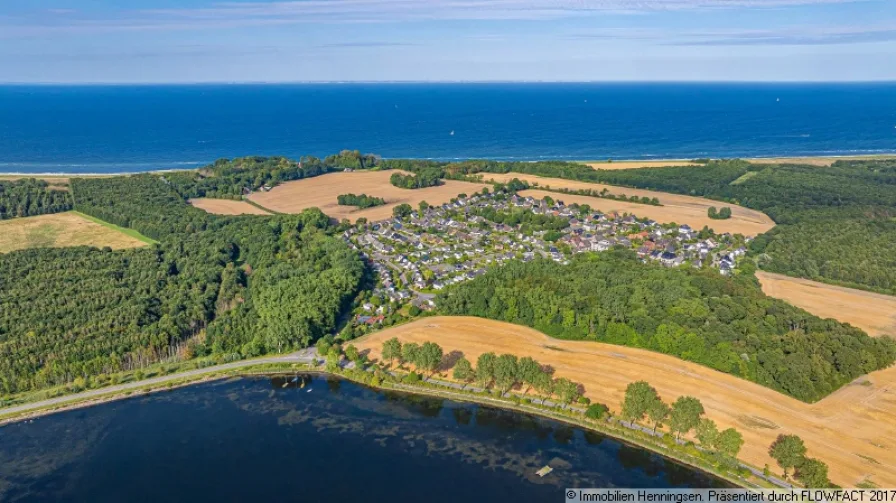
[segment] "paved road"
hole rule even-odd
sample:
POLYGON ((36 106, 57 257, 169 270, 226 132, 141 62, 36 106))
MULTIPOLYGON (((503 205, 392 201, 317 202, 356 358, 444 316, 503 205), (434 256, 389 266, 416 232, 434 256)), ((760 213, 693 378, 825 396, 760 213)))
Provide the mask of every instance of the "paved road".
POLYGON ((316 350, 310 348, 292 354, 247 360, 212 366, 194 370, 148 379, 90 390, 75 394, 71 394, 35 402, 0 409, 0 414, 4 415, 20 413, 73 401, 79 401, 112 393, 141 389, 148 386, 186 377, 197 376, 209 373, 243 368, 270 363, 311 363, 316 356, 316 350))

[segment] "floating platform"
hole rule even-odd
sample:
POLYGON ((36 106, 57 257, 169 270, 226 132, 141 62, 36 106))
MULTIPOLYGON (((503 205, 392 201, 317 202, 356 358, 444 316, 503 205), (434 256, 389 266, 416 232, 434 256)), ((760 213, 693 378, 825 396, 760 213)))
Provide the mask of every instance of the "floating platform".
POLYGON ((539 476, 543 477, 552 472, 553 470, 554 469, 547 465, 542 468, 535 473, 539 476))

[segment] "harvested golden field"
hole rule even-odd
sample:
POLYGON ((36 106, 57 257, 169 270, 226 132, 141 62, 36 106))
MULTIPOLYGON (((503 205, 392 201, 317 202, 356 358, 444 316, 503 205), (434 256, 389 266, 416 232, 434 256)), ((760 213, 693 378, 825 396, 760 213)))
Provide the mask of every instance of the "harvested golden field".
POLYGON ((780 474, 780 469, 767 454, 768 447, 780 433, 795 433, 805 440, 810 455, 828 463, 832 482, 851 487, 867 478, 881 487, 896 487, 896 368, 886 369, 862 378, 815 404, 807 404, 751 382, 669 356, 643 350, 593 342, 556 340, 530 328, 480 318, 439 316, 424 319, 365 336, 354 343, 361 350, 370 350, 370 357, 379 358, 382 342, 394 336, 403 342, 438 342, 446 353, 458 349, 474 364, 479 355, 488 351, 530 357, 555 368, 557 377, 567 377, 584 385, 586 396, 618 412, 627 384, 644 379, 656 388, 665 401, 671 402, 681 395, 691 395, 701 400, 709 417, 716 421, 720 428, 736 427, 746 439, 740 458, 760 468, 768 463, 773 472, 780 474))
POLYGON ((443 185, 418 189, 404 189, 393 186, 389 181, 392 174, 400 171, 388 170, 386 171, 370 171, 340 172, 289 182, 279 185, 268 192, 258 192, 250 195, 249 199, 266 208, 283 213, 297 213, 308 208, 317 207, 326 214, 338 220, 347 219, 354 221, 362 217, 375 221, 391 218, 393 207, 406 202, 416 209, 418 204, 424 200, 433 205, 439 205, 447 202, 461 193, 471 194, 491 185, 448 180, 445 180, 443 185), (339 206, 336 199, 339 195, 349 193, 364 194, 385 199, 388 204, 360 210, 352 206, 339 206))
POLYGON ((541 187, 576 190, 590 189, 600 191, 606 188, 611 194, 644 197, 657 198, 663 206, 656 206, 602 198, 555 193, 535 189, 520 192, 523 195, 542 198, 546 195, 570 203, 588 204, 593 208, 606 212, 614 211, 631 213, 639 217, 650 218, 662 223, 670 223, 687 224, 696 229, 707 226, 719 232, 741 233, 746 236, 754 236, 765 232, 774 227, 774 223, 768 216, 761 212, 722 202, 709 200, 705 198, 600 184, 514 173, 499 174, 485 173, 483 179, 505 183, 514 178, 527 181, 531 185, 536 183, 541 187), (708 217, 707 210, 713 206, 719 208, 727 206, 732 209, 732 218, 725 220, 713 220, 708 217))
POLYGON ((60 247, 81 246, 110 247, 114 249, 132 248, 142 246, 146 243, 112 228, 94 222, 72 212, 12 219, 0 221, 0 254, 16 250, 40 247, 60 247))
POLYGON ((859 328, 873 336, 890 335, 896 338, 896 297, 843 287, 761 271, 757 271, 756 275, 761 283, 763 291, 766 295, 784 300, 817 316, 824 318, 832 318, 859 328))
POLYGON ((836 157, 791 157, 769 158, 760 158, 746 159, 753 164, 799 164, 823 167, 828 166, 839 160, 870 160, 893 159, 895 156, 879 155, 871 156, 858 156, 836 157))
POLYGON ((609 162, 589 161, 585 163, 594 169, 609 170, 618 170, 644 168, 656 168, 682 166, 695 166, 700 165, 693 163, 689 160, 663 160, 659 161, 617 161, 609 162))
POLYGON ((190 204, 209 213, 224 215, 270 215, 270 213, 243 201, 208 198, 189 199, 190 204))

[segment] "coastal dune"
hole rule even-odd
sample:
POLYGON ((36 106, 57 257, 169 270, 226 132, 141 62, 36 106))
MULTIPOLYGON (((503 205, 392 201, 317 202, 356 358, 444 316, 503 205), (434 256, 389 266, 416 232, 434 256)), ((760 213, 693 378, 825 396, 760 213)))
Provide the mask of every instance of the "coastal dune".
POLYGON ((882 487, 896 487, 896 367, 876 372, 861 378, 814 404, 808 404, 751 382, 670 356, 644 350, 594 342, 556 340, 530 328, 481 318, 440 316, 423 319, 366 336, 354 343, 361 351, 369 350, 371 358, 379 358, 383 341, 395 337, 404 342, 438 342, 446 352, 457 350, 473 363, 483 352, 510 353, 520 357, 529 356, 556 369, 556 377, 566 377, 585 385, 585 395, 595 402, 602 402, 618 413, 627 384, 644 379, 655 387, 665 401, 671 402, 681 395, 697 396, 705 406, 707 415, 722 428, 736 427, 746 440, 739 458, 760 468, 767 464, 775 474, 781 471, 767 453, 769 446, 779 434, 797 434, 806 442, 810 455, 829 464, 831 481, 849 487, 868 480, 882 487))

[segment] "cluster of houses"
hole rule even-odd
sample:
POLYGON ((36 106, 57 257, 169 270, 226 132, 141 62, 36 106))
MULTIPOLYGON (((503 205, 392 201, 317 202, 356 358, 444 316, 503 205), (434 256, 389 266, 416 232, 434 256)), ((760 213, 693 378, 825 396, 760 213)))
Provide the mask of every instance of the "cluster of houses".
MULTIPOLYGON (((736 267, 737 259, 747 252, 743 237, 695 230, 686 225, 666 225, 625 214, 603 213, 574 205, 565 205, 561 200, 549 201, 516 195, 497 193, 460 197, 449 203, 413 212, 410 217, 369 223, 345 232, 344 239, 370 261, 380 278, 374 295, 385 301, 401 305, 409 302, 424 310, 434 308, 433 295, 447 286, 472 279, 485 273, 488 267, 512 260, 530 261, 540 257, 566 264, 570 254, 605 251, 617 247, 632 248, 644 261, 656 261, 667 266, 713 267, 727 275, 736 267), (486 208, 502 213, 521 208, 535 213, 568 219, 569 225, 560 231, 560 238, 547 242, 544 230, 522 232, 520 227, 493 222, 479 215, 486 208)), ((380 323, 388 308, 383 306, 364 305, 357 322, 371 324, 380 323)))

